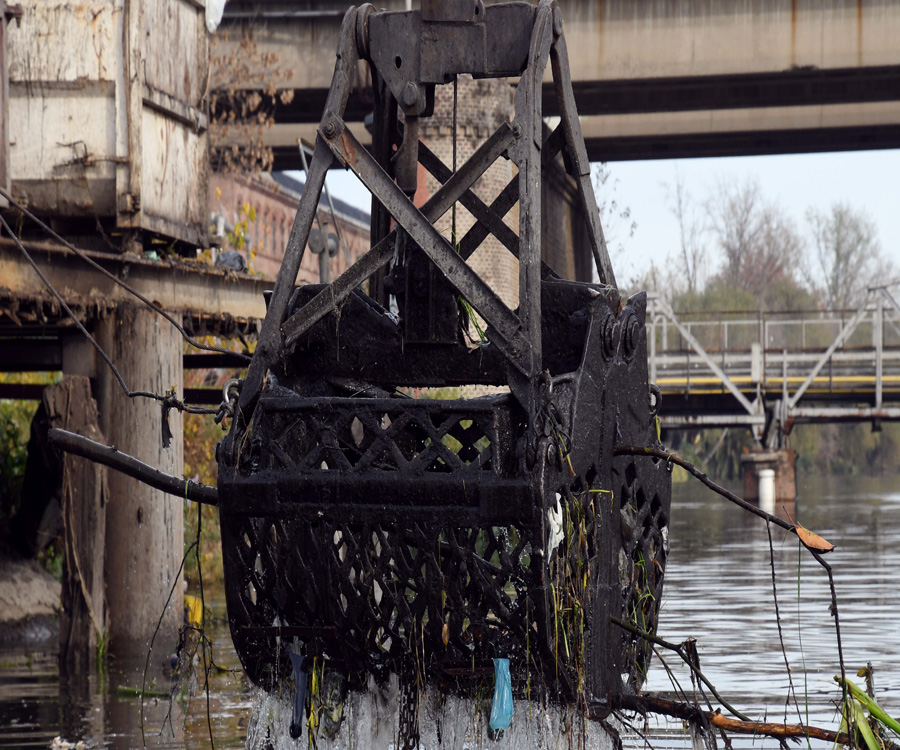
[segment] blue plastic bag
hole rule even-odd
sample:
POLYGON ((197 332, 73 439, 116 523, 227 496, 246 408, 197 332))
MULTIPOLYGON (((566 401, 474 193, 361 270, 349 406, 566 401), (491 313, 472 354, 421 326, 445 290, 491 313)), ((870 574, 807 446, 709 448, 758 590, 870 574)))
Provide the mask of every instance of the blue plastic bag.
POLYGON ((306 656, 288 652, 293 667, 294 689, 292 697, 292 717, 289 729, 290 736, 295 740, 302 736, 305 720, 305 708, 308 673, 306 669, 306 656))
POLYGON ((493 658, 495 670, 495 686, 489 726, 495 731, 508 729, 513 713, 513 700, 509 667, 509 659, 503 658, 493 658))

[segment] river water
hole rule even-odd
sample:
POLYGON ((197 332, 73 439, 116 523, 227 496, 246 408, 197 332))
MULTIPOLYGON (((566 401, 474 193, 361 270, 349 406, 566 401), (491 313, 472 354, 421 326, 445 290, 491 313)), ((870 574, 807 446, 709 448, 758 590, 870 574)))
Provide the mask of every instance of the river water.
MULTIPOLYGON (((752 718, 798 723, 798 713, 811 724, 834 729, 838 722, 834 706, 841 695, 832 678, 840 669, 827 575, 808 554, 799 550, 796 537, 772 526, 772 558, 765 524, 693 482, 675 484, 670 535, 671 545, 659 635, 672 643, 696 638, 702 671, 729 703, 752 718), (789 685, 778 632, 773 597, 771 560, 774 560, 778 604, 786 656, 790 664, 796 698, 787 703, 789 685)), ((834 570, 845 665, 850 677, 869 661, 874 668, 876 695, 891 715, 900 716, 900 597, 897 592, 897 572, 900 568, 900 478, 801 478, 796 506, 788 509, 798 522, 837 545, 827 558, 834 570)), ((137 700, 117 693, 118 685, 137 686, 141 676, 117 669, 114 661, 103 675, 60 679, 52 649, 19 648, 0 649, 0 748, 48 748, 55 735, 85 741, 88 747, 126 749, 143 747, 137 700)), ((205 694, 183 695, 177 700, 147 699, 144 737, 148 747, 211 749, 205 694)), ((262 701, 239 672, 225 672, 213 676, 208 710, 216 748, 244 748, 253 709, 262 701)), ((635 727, 657 748, 691 747, 681 723, 654 722, 648 725, 636 718, 635 727)), ((237 659, 230 646, 222 600, 211 600, 216 661, 223 668, 237 668, 237 659)), ((676 698, 665 668, 655 659, 645 689, 676 698)), ((673 653, 662 654, 684 691, 692 692, 690 678, 673 653)), ((774 740, 743 738, 734 747, 778 747, 774 740)), ((623 731, 626 748, 645 747, 638 734, 623 731)))

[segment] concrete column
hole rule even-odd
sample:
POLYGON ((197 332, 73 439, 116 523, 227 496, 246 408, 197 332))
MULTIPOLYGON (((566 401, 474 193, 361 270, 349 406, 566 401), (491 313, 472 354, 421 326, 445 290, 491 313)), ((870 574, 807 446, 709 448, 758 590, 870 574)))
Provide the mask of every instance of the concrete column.
MULTIPOLYGON (((183 500, 160 492, 117 472, 110 472, 106 530, 106 577, 110 648, 116 655, 145 654, 177 572, 183 553, 183 500)), ((119 370, 130 389, 163 393, 175 386, 180 396, 183 388, 182 341, 177 331, 162 317, 143 308, 121 306, 99 325, 98 339, 119 370)), ((126 397, 109 368, 98 368, 98 399, 102 429, 109 443, 149 464, 177 477, 183 473, 183 435, 181 414, 171 411, 167 417, 173 438, 168 448, 163 447, 162 412, 159 401, 126 397)), ((156 647, 171 649, 182 619, 183 586, 180 582, 163 618, 156 647)))
POLYGON ((775 491, 775 508, 778 513, 782 506, 792 507, 796 497, 796 479, 795 474, 796 452, 792 449, 786 449, 755 451, 743 455, 741 459, 744 483, 744 499, 750 502, 759 502, 760 498, 759 485, 759 474, 761 470, 769 469, 774 471, 775 491))

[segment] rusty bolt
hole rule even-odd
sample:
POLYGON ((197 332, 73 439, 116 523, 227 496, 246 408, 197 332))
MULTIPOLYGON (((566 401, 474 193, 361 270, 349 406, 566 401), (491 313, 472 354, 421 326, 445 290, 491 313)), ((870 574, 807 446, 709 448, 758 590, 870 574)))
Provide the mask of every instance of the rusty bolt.
POLYGON ((622 331, 623 329, 622 339, 623 353, 626 359, 631 359, 637 351, 640 333, 640 325, 635 314, 632 311, 622 323, 622 331))
POLYGON ((419 93, 417 85, 411 81, 405 85, 402 96, 403 100, 402 102, 405 107, 410 108, 414 106, 417 102, 419 97, 419 93))
POLYGON ((324 135, 328 140, 334 137, 336 133, 336 126, 333 120, 330 120, 324 123, 322 130, 324 135))
POLYGON ((513 125, 513 132, 516 138, 521 137, 522 130, 522 126, 520 122, 515 122, 513 125))
POLYGON ((607 359, 614 357, 618 349, 619 325, 613 314, 609 311, 604 318, 601 325, 602 336, 601 339, 601 346, 603 353, 607 359))

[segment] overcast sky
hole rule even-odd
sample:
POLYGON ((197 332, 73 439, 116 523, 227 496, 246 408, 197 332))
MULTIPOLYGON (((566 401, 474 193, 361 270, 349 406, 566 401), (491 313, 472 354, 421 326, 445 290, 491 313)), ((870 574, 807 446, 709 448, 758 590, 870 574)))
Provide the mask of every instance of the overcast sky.
MULTIPOLYGON (((743 182, 749 179, 757 179, 764 197, 781 205, 804 236, 808 236, 805 214, 809 206, 825 210, 835 202, 845 202, 867 211, 876 224, 882 251, 900 267, 900 150, 874 151, 797 155, 616 162, 608 164, 610 176, 605 188, 621 207, 629 207, 637 228, 630 239, 620 223, 616 237, 624 246, 624 251, 615 255, 612 262, 621 283, 641 274, 654 258, 660 266, 671 253, 673 260, 678 249, 678 225, 671 212, 667 189, 680 173, 686 189, 698 203, 703 201, 721 180, 743 182)), ((354 205, 369 209, 368 194, 351 173, 332 170, 327 181, 333 194, 354 205)))

